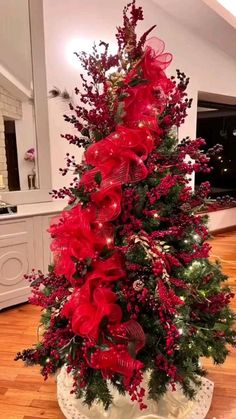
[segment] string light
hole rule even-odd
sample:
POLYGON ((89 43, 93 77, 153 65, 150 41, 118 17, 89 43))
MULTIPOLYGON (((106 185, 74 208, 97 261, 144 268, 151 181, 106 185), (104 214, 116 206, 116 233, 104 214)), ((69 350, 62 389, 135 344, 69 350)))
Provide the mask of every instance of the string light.
POLYGON ((198 268, 201 266, 201 262, 197 261, 194 261, 191 266, 190 269, 193 268, 191 269, 198 268))

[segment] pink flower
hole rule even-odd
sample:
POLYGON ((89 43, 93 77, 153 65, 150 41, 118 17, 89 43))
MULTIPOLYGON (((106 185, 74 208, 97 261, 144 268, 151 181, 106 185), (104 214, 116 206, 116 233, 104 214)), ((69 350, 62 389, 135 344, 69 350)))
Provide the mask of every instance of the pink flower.
POLYGON ((34 148, 29 148, 31 149, 27 150, 24 156, 24 159, 32 162, 35 162, 36 155, 35 150, 34 148))

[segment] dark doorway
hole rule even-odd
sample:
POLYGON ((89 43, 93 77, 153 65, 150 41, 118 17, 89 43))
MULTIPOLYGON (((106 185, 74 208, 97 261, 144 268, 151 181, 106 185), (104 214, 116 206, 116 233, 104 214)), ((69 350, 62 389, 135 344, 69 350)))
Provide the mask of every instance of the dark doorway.
POLYGON ((205 139, 206 143, 205 150, 212 147, 217 144, 221 144, 223 147, 223 151, 219 154, 211 158, 210 164, 213 168, 213 170, 210 174, 200 173, 196 173, 196 189, 202 181, 210 181, 212 188, 211 198, 215 198, 217 196, 222 197, 226 195, 236 197, 236 105, 204 101, 199 100, 198 103, 197 126, 197 137, 201 137, 205 139))
POLYGON ((15 121, 13 120, 4 120, 5 138, 6 160, 7 160, 8 182, 8 187, 10 191, 13 191, 20 190, 20 186, 19 173, 18 164, 17 147, 16 138, 15 125, 15 121))

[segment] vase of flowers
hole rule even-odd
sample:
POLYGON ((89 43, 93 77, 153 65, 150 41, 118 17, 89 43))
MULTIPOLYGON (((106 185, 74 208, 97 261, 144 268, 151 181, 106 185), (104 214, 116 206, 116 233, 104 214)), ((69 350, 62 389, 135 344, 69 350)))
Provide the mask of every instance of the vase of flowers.
POLYGON ((24 158, 26 160, 32 163, 32 166, 31 173, 28 174, 28 185, 29 189, 36 189, 36 172, 35 167, 36 155, 35 150, 34 148, 30 148, 30 149, 26 151, 24 158))

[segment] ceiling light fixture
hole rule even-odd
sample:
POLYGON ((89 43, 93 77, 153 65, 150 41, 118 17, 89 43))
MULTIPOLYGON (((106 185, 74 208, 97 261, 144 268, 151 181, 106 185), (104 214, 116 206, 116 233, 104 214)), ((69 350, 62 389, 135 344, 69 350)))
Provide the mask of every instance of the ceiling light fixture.
POLYGON ((236 1, 234 0, 217 0, 218 2, 219 3, 234 16, 236 17, 236 1))

